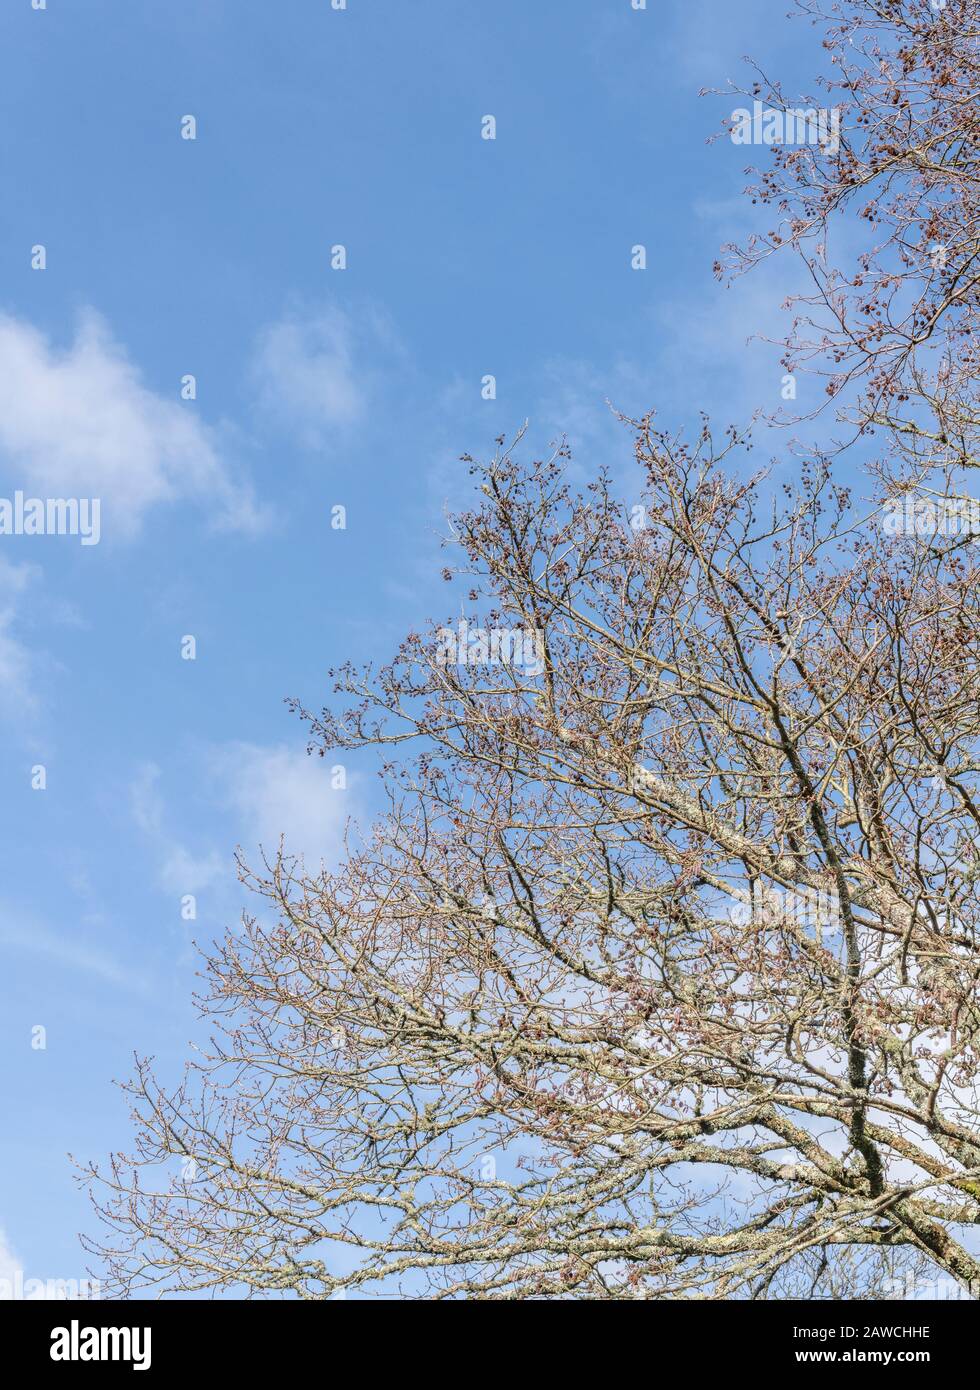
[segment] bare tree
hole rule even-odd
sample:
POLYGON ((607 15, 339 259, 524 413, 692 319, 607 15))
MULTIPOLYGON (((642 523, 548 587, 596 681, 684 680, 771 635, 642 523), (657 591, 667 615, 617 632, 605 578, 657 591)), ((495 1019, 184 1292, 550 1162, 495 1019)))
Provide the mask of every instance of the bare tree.
POLYGON ((244 877, 278 914, 274 929, 253 918, 211 959, 205 1008, 221 1031, 176 1095, 159 1092, 143 1065, 134 1086, 140 1134, 134 1165, 117 1159, 108 1175, 113 1271, 127 1291, 149 1276, 192 1288, 227 1283, 315 1295, 401 1275, 447 1294, 535 1297, 752 1294, 806 1253, 838 1247, 910 1248, 968 1286, 980 1268, 955 1232, 980 1219, 980 1139, 977 1132, 978 930, 977 569, 953 554, 846 523, 848 501, 822 466, 809 471, 778 513, 757 505, 758 482, 726 479, 707 428, 694 448, 660 433, 638 421, 637 461, 647 474, 649 526, 634 531, 601 478, 582 499, 567 493, 559 458, 524 468, 502 452, 483 473, 484 505, 454 522, 474 603, 482 591, 491 607, 450 661, 445 631, 412 637, 376 679, 343 671, 346 713, 307 715, 318 751, 421 740, 420 755, 385 769, 392 810, 337 875, 310 875, 281 854, 265 873, 244 877), (352 1274, 332 1266, 324 1241, 356 1245, 363 1260, 352 1274), (492 658, 491 633, 523 634, 520 661, 492 658), (191 1180, 172 1180, 177 1157, 191 1161, 191 1180))
POLYGON ((771 228, 741 247, 727 246, 715 269, 719 276, 739 274, 788 249, 801 259, 810 291, 790 297, 794 325, 783 343, 787 371, 815 373, 852 428, 845 441, 861 435, 883 437, 890 465, 906 486, 939 468, 975 467, 980 459, 977 332, 980 322, 980 10, 976 0, 843 0, 830 6, 798 0, 797 10, 821 26, 830 69, 818 95, 790 96, 760 70, 743 95, 766 110, 796 120, 819 111, 834 119, 820 123, 821 138, 771 143, 768 167, 753 171, 750 199, 774 214, 771 228))
POLYGON ((830 384, 860 435, 875 428, 906 449, 877 499, 859 508, 819 454, 773 500, 767 474, 730 466, 749 442, 734 430, 717 440, 705 421, 693 440, 632 420, 644 509, 624 507, 603 475, 580 496, 569 490, 565 449, 527 464, 516 445, 476 468, 480 503, 450 524, 468 617, 408 638, 387 668, 337 672, 337 710, 305 711, 313 752, 380 748, 389 809, 336 873, 314 872, 285 853, 242 876, 266 906, 210 954, 201 1004, 214 1038, 174 1093, 141 1061, 132 1084, 136 1151, 86 1170, 108 1233, 87 1243, 108 1264, 114 1291, 230 1288, 322 1298, 343 1287, 435 1298, 890 1296, 898 1269, 931 1270, 975 1293, 980 1270, 967 1234, 979 1221, 980 687, 976 643, 979 570, 970 547, 882 529, 881 503, 935 466, 935 444, 953 449, 952 467, 975 462, 972 353, 977 235, 972 209, 976 3, 854 0, 826 23, 850 107, 838 151, 780 151, 763 187, 793 226, 735 256, 742 269, 788 240, 803 254, 817 290, 786 348, 790 364, 837 361, 830 384), (851 277, 825 257, 828 219, 861 193, 890 234, 851 277), (938 395, 920 360, 940 332, 955 360, 938 395), (942 268, 921 262, 931 238, 948 248, 942 268))

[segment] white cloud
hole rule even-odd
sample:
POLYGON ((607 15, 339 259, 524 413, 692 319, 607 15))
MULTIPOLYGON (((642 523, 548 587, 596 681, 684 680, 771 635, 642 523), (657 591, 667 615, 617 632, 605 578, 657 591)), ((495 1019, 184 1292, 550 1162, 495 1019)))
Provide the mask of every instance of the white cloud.
POLYGON ((213 750, 211 764, 215 776, 224 784, 226 803, 237 815, 247 850, 262 846, 266 851, 274 852, 282 835, 288 853, 302 855, 309 865, 334 861, 342 854, 344 829, 352 808, 349 792, 332 787, 332 766, 327 761, 284 746, 263 747, 245 743, 235 743, 213 750))
POLYGON ((175 844, 169 850, 160 868, 160 881, 163 886, 174 889, 182 895, 186 893, 198 894, 212 887, 223 878, 227 877, 232 866, 214 850, 195 855, 183 845, 175 844))
POLYGON ((400 350, 385 317, 368 309, 356 319, 329 305, 312 312, 293 310, 260 332, 251 366, 259 405, 278 422, 292 428, 307 447, 316 447, 328 436, 363 420, 382 358, 400 350))
POLYGON ((214 432, 200 421, 193 404, 168 399, 149 389, 97 313, 88 310, 81 317, 74 342, 66 349, 55 348, 33 325, 9 315, 0 315, 0 467, 10 486, 46 496, 99 497, 114 529, 130 533, 137 530, 147 509, 159 503, 190 499, 204 507, 214 525, 253 530, 260 521, 248 484, 233 478, 221 457, 214 432))

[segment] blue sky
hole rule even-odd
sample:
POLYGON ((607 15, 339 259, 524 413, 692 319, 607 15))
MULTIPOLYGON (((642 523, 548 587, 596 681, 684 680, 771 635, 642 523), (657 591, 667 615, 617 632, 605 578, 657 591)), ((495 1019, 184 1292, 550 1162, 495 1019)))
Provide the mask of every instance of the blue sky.
POLYGON ((369 763, 349 764, 347 791, 332 790, 327 766, 306 758, 304 728, 282 704, 292 694, 315 706, 328 697, 327 668, 344 660, 384 660, 409 628, 452 616, 439 574, 444 508, 467 498, 465 451, 482 457, 527 419, 534 452, 566 430, 582 480, 606 464, 635 492, 629 440, 603 403, 692 425, 700 408, 737 423, 780 402, 775 353, 745 338, 778 325, 788 265, 725 290, 710 275, 719 246, 750 231, 742 149, 705 141, 736 102, 697 98, 698 89, 742 77, 745 52, 792 79, 808 77, 820 57, 818 37, 769 0, 652 0, 639 12, 624 0, 353 0, 340 12, 326 0, 198 0, 193 4, 8 0, 0 16, 2 199, 0 203, 0 495, 100 497, 100 544, 68 536, 0 535, 0 949, 1 1275, 15 1265, 37 1279, 83 1275, 77 1232, 93 1223, 66 1156, 100 1157, 128 1141, 125 1103, 110 1082, 128 1074, 133 1053, 156 1055, 165 1076, 176 1074, 195 1030, 193 942, 221 933, 241 912, 233 850, 286 840, 309 856, 335 857, 346 817, 369 819, 379 792, 369 763), (630 269, 631 247, 646 246, 648 269, 630 269), (181 919, 184 895, 197 898, 197 920, 181 919), (196 377, 196 400, 180 399, 184 375, 196 377), (481 399, 484 375, 497 377, 496 400, 481 399), (496 117, 497 140, 480 139, 486 114, 496 117), (346 247, 347 269, 330 268, 335 244, 346 247), (184 116, 196 117, 197 139, 180 138, 184 116), (183 636, 196 638, 196 660, 181 659, 183 636), (336 504, 347 508, 346 530, 330 527, 336 504), (42 764, 47 786, 32 789, 32 769, 42 764))

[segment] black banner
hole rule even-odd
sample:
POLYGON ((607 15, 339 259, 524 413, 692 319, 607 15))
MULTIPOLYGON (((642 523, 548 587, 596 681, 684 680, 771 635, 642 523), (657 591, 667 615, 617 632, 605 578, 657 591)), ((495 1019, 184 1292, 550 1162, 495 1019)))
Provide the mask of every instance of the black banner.
MULTIPOLYGON (((0 1321, 7 1346, 27 1373, 49 1367, 68 1378, 86 1372, 174 1376, 188 1372, 258 1372, 309 1367, 311 1372, 325 1375, 339 1348, 356 1355, 362 1337, 370 1337, 371 1369, 404 1367, 406 1349, 402 1338, 388 1340, 377 1334, 390 1318, 401 1328, 400 1300, 331 1300, 328 1308, 297 1302, 178 1301, 78 1303, 25 1302, 0 1304, 0 1321)), ((976 1336, 976 1307, 972 1301, 761 1303, 650 1302, 632 1312, 629 1332, 685 1358, 701 1379, 705 1373, 807 1373, 831 1377, 838 1366, 883 1366, 901 1375, 956 1366, 971 1352, 976 1336)), ((544 1307, 533 1310, 534 1337, 522 1343, 521 1367, 556 1353, 556 1328, 544 1307), (548 1342, 534 1340, 544 1332, 548 1342)), ((457 1313, 448 1307, 437 1315, 440 1335, 471 1324, 456 1324, 457 1313)), ((564 1333, 557 1329, 563 1350, 581 1345, 581 1323, 564 1333)), ((500 1311, 486 1327, 499 1328, 500 1311)))

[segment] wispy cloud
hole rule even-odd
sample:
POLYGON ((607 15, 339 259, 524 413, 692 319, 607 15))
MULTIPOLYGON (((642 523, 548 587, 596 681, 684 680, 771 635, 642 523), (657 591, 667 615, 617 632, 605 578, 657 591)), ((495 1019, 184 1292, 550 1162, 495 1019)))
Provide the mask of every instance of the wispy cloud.
POLYGON ((173 895, 198 894, 217 885, 231 876, 233 865, 213 848, 195 852, 169 829, 163 797, 158 788, 162 769, 155 763, 149 761, 141 765, 130 788, 130 803, 134 822, 149 842, 158 861, 157 879, 160 887, 173 895))
POLYGON ((341 779, 334 766, 287 745, 260 745, 237 741, 209 746, 203 754, 210 801, 208 844, 192 845, 188 836, 173 832, 174 810, 166 804, 161 788, 162 769, 154 762, 143 763, 129 788, 132 819, 147 841, 155 858, 157 886, 175 897, 216 889, 223 907, 229 906, 236 879, 234 849, 239 843, 250 857, 262 850, 274 854, 282 836, 288 853, 302 856, 312 869, 322 860, 333 865, 342 855, 345 826, 354 809, 351 791, 333 784, 341 779))
POLYGON ((280 320, 265 327, 258 336, 251 367, 259 407, 279 424, 288 428, 309 448, 365 419, 374 388, 385 359, 401 352, 390 326, 379 311, 366 308, 355 317, 330 304, 313 309, 290 309, 280 320))
POLYGON ((28 564, 16 564, 0 555, 0 708, 5 714, 15 711, 20 714, 33 712, 37 706, 37 696, 34 684, 35 658, 16 633, 23 596, 36 571, 28 564))
POLYGON ((0 907, 0 944, 5 950, 45 959, 58 968, 88 976, 113 986, 144 994, 149 988, 148 978, 98 946, 82 940, 77 936, 54 931, 33 917, 28 917, 11 904, 3 903, 0 907))

